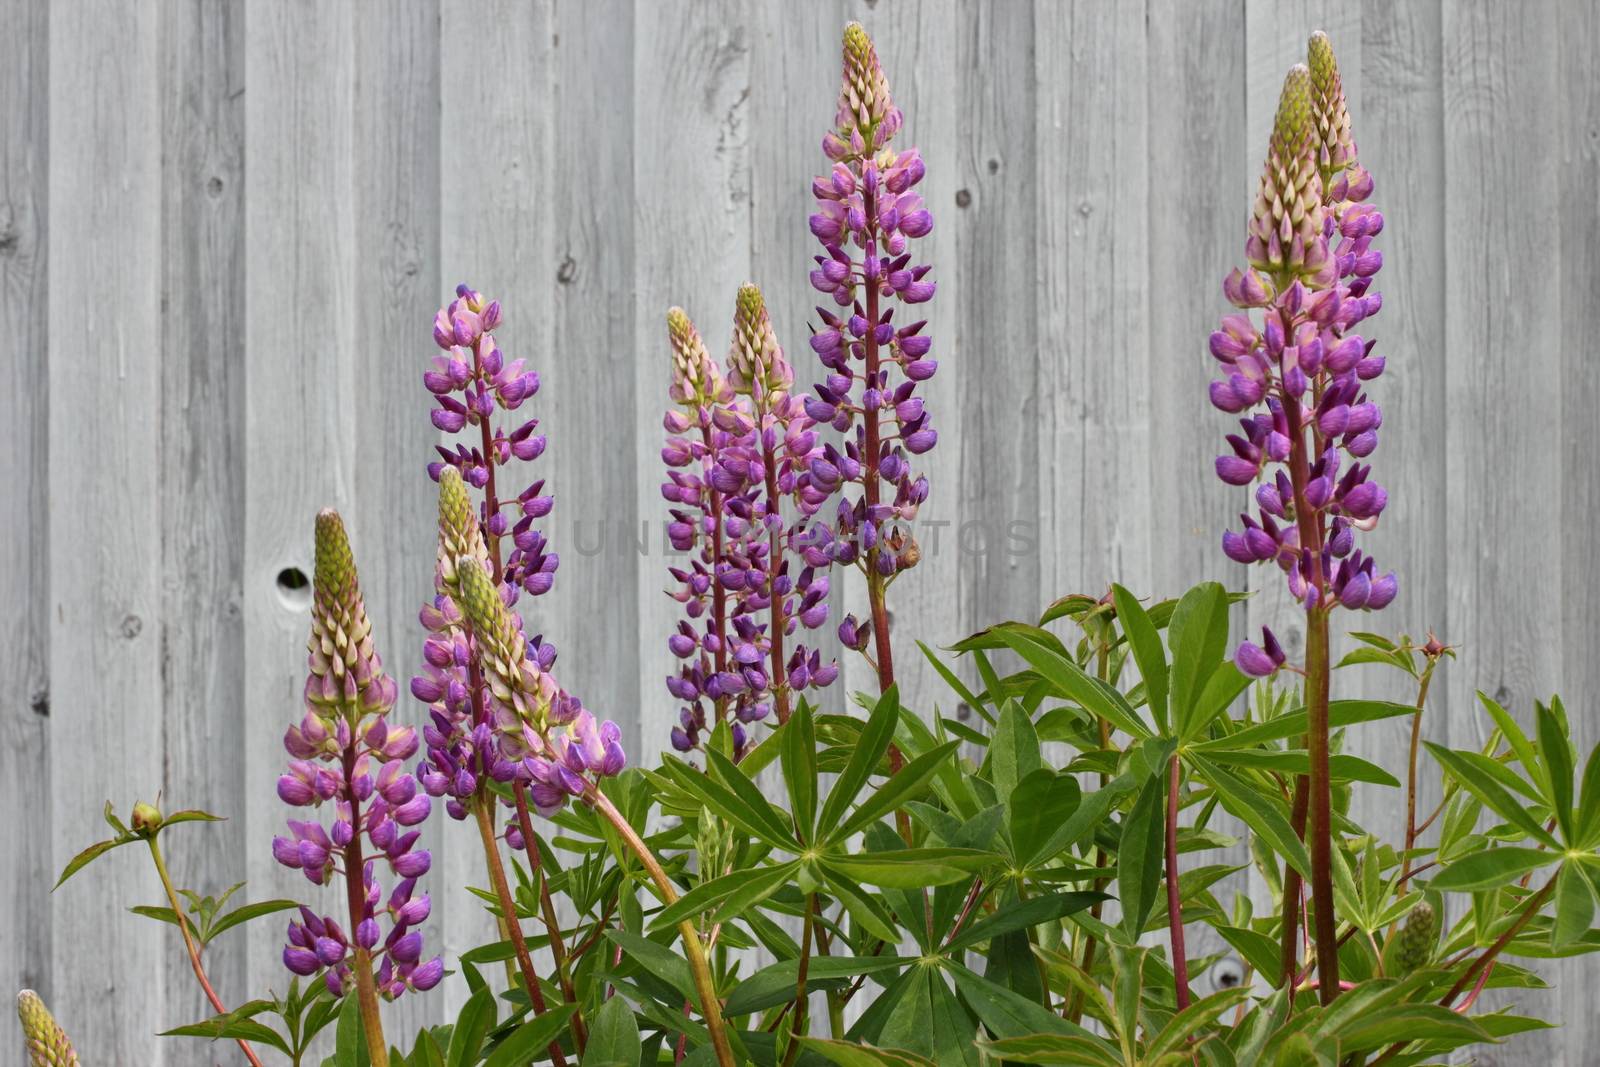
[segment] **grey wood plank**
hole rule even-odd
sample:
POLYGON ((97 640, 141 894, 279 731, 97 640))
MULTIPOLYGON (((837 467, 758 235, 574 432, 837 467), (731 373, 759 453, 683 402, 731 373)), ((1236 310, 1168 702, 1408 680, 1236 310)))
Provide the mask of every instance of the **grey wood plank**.
MULTIPOLYGON (((1240 192, 1256 164, 1246 164, 1251 136, 1244 111, 1244 6, 1237 4, 1194 4, 1161 0, 1148 5, 1147 174, 1147 255, 1141 264, 1148 284, 1148 356, 1135 386, 1148 390, 1148 473, 1144 498, 1119 498, 1149 525, 1148 583, 1129 586, 1135 593, 1157 599, 1179 596, 1201 580, 1217 580, 1241 589, 1249 577, 1220 552, 1221 531, 1236 521, 1237 498, 1216 480, 1211 464, 1228 422, 1208 404, 1207 391, 1215 366, 1204 344, 1226 307, 1220 281, 1241 259, 1250 201, 1240 192)), ((1250 857, 1244 825, 1221 811, 1207 825, 1236 839, 1233 846, 1184 856, 1183 867, 1249 864, 1250 857)), ((1186 937, 1190 958, 1227 950, 1203 928, 1189 927, 1186 937)), ((1241 871, 1213 891, 1224 906, 1232 905, 1232 893, 1249 891, 1250 877, 1241 871)), ((1098 489, 1083 502, 1086 508, 1106 507, 1106 491, 1098 489)), ((1192 984, 1202 994, 1216 988, 1207 975, 1192 984)), ((1243 623, 1244 608, 1233 611, 1234 625, 1243 623)), ((1121 241, 1114 242, 1111 253, 1121 262, 1121 241)))
MULTIPOLYGON (((1560 62, 1560 124, 1557 130, 1559 197, 1555 212, 1560 221, 1559 252, 1560 267, 1562 487, 1561 502, 1561 607, 1562 663, 1560 685, 1581 759, 1600 741, 1600 721, 1590 697, 1600 683, 1600 663, 1593 652, 1600 643, 1600 601, 1585 576, 1593 573, 1596 516, 1600 511, 1600 483, 1590 445, 1593 413, 1600 402, 1600 376, 1586 354, 1600 325, 1600 309, 1594 297, 1600 290, 1600 251, 1584 235, 1600 234, 1600 88, 1590 58, 1600 46, 1600 14, 1593 5, 1562 5, 1556 12, 1560 62)), ((1590 955, 1560 962, 1554 969, 1555 992, 1538 996, 1536 1003, 1546 1016, 1564 1025, 1558 1041, 1569 1063, 1576 1063, 1579 1052, 1600 1046, 1600 1023, 1594 1010, 1594 990, 1600 982, 1600 962, 1590 955)), ((1507 198, 1512 205, 1521 201, 1513 191, 1507 198)))
MULTIPOLYGON (((59 784, 51 825, 52 868, 58 871, 77 850, 108 835, 100 810, 108 797, 125 817, 138 797, 152 798, 162 779, 162 535, 160 494, 161 275, 150 263, 161 242, 160 52, 156 21, 122 4, 89 4, 52 8, 49 28, 50 118, 48 317, 49 453, 54 459, 50 481, 48 550, 51 700, 50 779, 59 784)), ((164 935, 154 924, 130 924, 121 888, 147 884, 128 874, 147 861, 127 853, 108 858, 103 869, 69 883, 51 897, 53 936, 52 1006, 87 1061, 160 1065, 168 1056, 149 1021, 165 1014, 164 935)))
POLYGON ((667 507, 659 491, 666 474, 660 458, 663 413, 669 408, 670 354, 665 325, 666 310, 673 305, 684 307, 699 328, 710 352, 720 358, 727 348, 737 287, 749 276, 751 209, 748 105, 751 92, 750 29, 741 3, 719 0, 678 9, 646 3, 635 7, 633 63, 635 282, 635 378, 632 435, 637 474, 634 492, 647 549, 639 560, 637 615, 640 752, 653 753, 664 747, 679 706, 665 691, 664 681, 675 665, 665 643, 682 612, 664 593, 670 584, 667 568, 675 557, 666 544, 667 507))
POLYGON ((1114 580, 1143 595, 1152 592, 1152 381, 1150 326, 1155 301, 1148 287, 1150 173, 1148 169, 1148 53, 1146 12, 1137 5, 1035 4, 1037 102, 1038 382, 1040 593, 1047 598, 1075 591, 1100 596, 1114 580))
MULTIPOLYGON (((554 292, 549 178, 551 151, 552 3, 501 3, 489 5, 451 1, 441 4, 440 149, 442 284, 431 307, 448 298, 456 285, 463 282, 502 302, 506 324, 495 334, 511 359, 525 358, 547 383, 516 415, 544 418, 565 400, 564 389, 553 388, 547 376, 553 358, 545 342, 554 292)), ((442 844, 441 885, 488 885, 480 839, 469 825, 446 826, 442 844)), ((446 915, 446 943, 451 953, 497 939, 489 913, 459 896, 446 915)), ((525 597, 518 605, 532 634, 547 629, 541 621, 550 610, 543 601, 562 599, 569 572, 562 568, 552 593, 538 600, 525 597)), ((552 478, 553 456, 579 444, 552 435, 546 457, 519 471, 507 489, 520 493, 526 473, 552 478)), ((466 995, 465 983, 453 982, 447 992, 452 1003, 466 995)), ((558 495, 556 516, 569 503, 559 482, 551 482, 558 495)), ((556 645, 570 652, 572 645, 556 632, 556 645)), ((568 668, 577 656, 563 656, 560 666, 568 668)))
POLYGON ((1221 294, 1221 281, 1242 259, 1252 184, 1259 172, 1265 129, 1248 123, 1245 107, 1244 5, 1154 0, 1148 5, 1149 45, 1148 271, 1150 300, 1148 387, 1150 391, 1151 588, 1139 592, 1160 597, 1177 596, 1199 580, 1212 579, 1243 589, 1246 571, 1222 555, 1219 538, 1243 504, 1216 480, 1211 461, 1228 423, 1205 399, 1214 364, 1204 346, 1220 315, 1229 310, 1221 294))
MULTIPOLYGON (((432 315, 440 293, 440 10, 435 0, 393 4, 362 0, 355 12, 353 115, 354 228, 352 233, 355 341, 350 353, 357 382, 359 437, 353 511, 361 542, 364 588, 376 641, 403 694, 390 721, 422 727, 427 710, 409 696, 408 681, 420 670, 423 633, 417 612, 425 600, 431 601, 436 550, 436 491, 425 470, 438 436, 429 419, 421 375, 436 348, 431 338, 432 315)), ((464 984, 453 982, 429 996, 405 996, 385 1011, 390 1039, 408 1050, 419 1024, 446 1019, 445 1001, 464 984)), ((434 908, 424 927, 426 959, 443 950, 449 914, 475 905, 437 875, 425 880, 434 908)), ((420 844, 438 855, 446 832, 476 840, 471 830, 454 825, 436 801, 420 844)))
MULTIPOLYGON (((0 915, 0 984, 6 994, 33 987, 51 1004, 51 907, 47 892, 55 876, 52 842, 52 795, 48 749, 50 700, 49 677, 48 377, 38 366, 47 356, 47 315, 48 8, 25 0, 6 0, 0 20, 13 30, 0 39, 0 96, 10 102, 9 119, 0 130, 0 332, 10 340, 0 350, 0 373, 17 386, 0 394, 0 453, 8 458, 9 475, 0 486, 0 512, 10 517, 0 538, 0 597, 13 608, 0 623, 0 677, 6 679, 0 702, 0 802, 28 818, 7 820, 0 830, 0 853, 11 858, 0 881, 0 895, 13 904, 0 915)), ((10 1011, 0 1023, 0 1049, 20 1048, 20 1027, 10 1011)))
POLYGON ((657 585, 661 575, 638 546, 641 518, 656 527, 659 514, 638 515, 637 482, 654 483, 657 471, 640 472, 633 443, 637 364, 656 365, 659 330, 640 337, 633 304, 636 244, 634 149, 634 5, 626 0, 606 0, 582 6, 557 5, 554 13, 550 131, 549 167, 550 253, 528 280, 553 292, 548 343, 539 351, 546 392, 536 403, 551 444, 540 464, 556 495, 555 547, 563 557, 555 589, 541 603, 547 635, 562 649, 558 670, 562 683, 602 717, 619 723, 631 764, 649 767, 665 738, 640 735, 639 707, 667 699, 658 679, 645 687, 633 665, 639 636, 620 622, 635 611, 641 578, 657 585))
MULTIPOLYGON (((358 484, 368 474, 357 445, 362 405, 355 352, 359 304, 355 295, 354 10, 303 3, 247 6, 245 35, 247 163, 245 178, 246 342, 245 460, 248 476, 244 513, 245 732, 247 808, 245 817, 251 897, 288 896, 335 917, 344 911, 335 889, 312 887, 299 873, 278 867, 269 845, 292 813, 276 796, 275 783, 285 761, 282 733, 302 715, 310 590, 279 581, 297 571, 307 579, 313 574, 313 518, 320 507, 335 506, 343 512, 363 580, 373 580, 381 570, 377 530, 389 517, 357 510, 358 484)), ((249 944, 254 969, 282 989, 288 978, 280 963, 284 924, 265 922, 252 925, 249 944)))
MULTIPOLYGON (((160 365, 161 664, 163 697, 159 725, 167 747, 161 782, 165 807, 206 809, 231 820, 230 824, 190 827, 164 838, 175 883, 214 896, 246 877, 245 797, 239 787, 245 768, 243 678, 244 637, 241 605, 244 531, 244 263, 242 242, 244 178, 244 5, 186 2, 146 12, 159 24, 161 56, 162 338, 160 365)), ((163 1028, 210 1017, 214 1012, 192 974, 180 941, 170 929, 160 928, 168 1006, 159 1020, 163 1028)), ((247 984, 246 936, 220 938, 207 952, 206 967, 213 985, 228 1007, 242 1003, 264 987, 247 984)), ((124 860, 126 903, 164 903, 156 877, 130 854, 124 860)), ((233 1062, 237 1049, 179 1040, 166 1053, 175 1061, 233 1062)))
MULTIPOLYGON (((1554 153, 1560 128, 1559 32, 1553 3, 1503 7, 1449 1, 1443 4, 1444 195, 1450 223, 1445 232, 1445 393, 1449 414, 1446 437, 1448 636, 1463 646, 1463 659, 1446 674, 1449 707, 1456 712, 1448 733, 1454 747, 1477 747, 1488 733, 1472 693, 1482 689, 1529 724, 1534 700, 1547 698, 1559 679, 1563 658, 1560 624, 1563 578, 1557 567, 1526 564, 1562 559, 1562 470, 1550 447, 1560 439, 1560 408, 1552 405, 1546 383, 1561 381, 1561 266, 1551 260, 1568 220, 1560 218, 1558 168, 1526 164, 1554 153)), ((1515 1063, 1559 1062, 1565 1037, 1558 1031, 1524 1036, 1514 1049, 1515 1063)), ((1518 1001, 1546 1012, 1557 1006, 1551 999, 1534 995, 1485 996, 1485 1005, 1518 1001)))

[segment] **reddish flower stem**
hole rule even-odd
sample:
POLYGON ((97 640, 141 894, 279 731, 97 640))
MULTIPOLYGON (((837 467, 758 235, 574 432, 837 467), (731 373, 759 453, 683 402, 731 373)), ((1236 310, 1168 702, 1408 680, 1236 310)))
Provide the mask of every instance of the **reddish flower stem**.
MULTIPOLYGON (((774 588, 783 554, 781 524, 776 524, 769 532, 769 554, 768 561, 771 623, 769 629, 771 685, 774 696, 776 717, 781 726, 790 718, 789 689, 785 667, 784 640, 787 623, 784 607, 784 597, 778 595, 774 588)), ((777 458, 773 449, 764 447, 765 480, 769 506, 781 513, 781 503, 778 490, 777 458)))
MULTIPOLYGON (((355 979, 361 1018, 373 1067, 388 1067, 388 1048, 384 1035, 369 951, 358 943, 353 946, 352 972, 355 979)), ((350 842, 343 849, 343 872, 346 890, 349 931, 354 938, 364 918, 366 900, 360 803, 353 790, 349 793, 350 823, 354 829, 350 842)), ((347 783, 355 782, 356 748, 353 738, 343 753, 344 776, 347 783)))
MULTIPOLYGON (((713 597, 712 626, 717 642, 714 658, 715 669, 719 674, 727 670, 727 639, 726 635, 727 601, 726 591, 715 574, 716 563, 723 558, 723 545, 722 494, 710 486, 709 467, 712 446, 710 424, 704 422, 701 427, 702 439, 706 449, 707 491, 710 495, 713 540, 711 585, 713 597)), ((715 714, 718 724, 727 719, 728 697, 718 697, 715 701, 715 714)))
MULTIPOLYGON (((519 779, 513 783, 514 796, 519 829, 522 835, 532 877, 539 883, 541 912, 564 1000, 569 1004, 578 1004, 576 992, 569 973, 568 958, 547 880, 541 872, 542 855, 534 832, 523 783, 519 779)), ((587 1031, 580 1012, 576 1011, 570 1017, 570 1026, 580 1058, 587 1045, 587 1031)))

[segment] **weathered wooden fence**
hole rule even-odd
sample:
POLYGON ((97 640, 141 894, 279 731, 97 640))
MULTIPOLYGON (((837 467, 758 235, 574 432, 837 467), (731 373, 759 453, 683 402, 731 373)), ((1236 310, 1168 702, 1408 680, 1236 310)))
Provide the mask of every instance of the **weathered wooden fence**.
MULTIPOLYGON (((1384 443, 1375 460, 1393 501, 1374 547, 1401 574, 1402 594, 1373 626, 1439 634, 1463 647, 1428 729, 1436 739, 1476 740, 1475 688, 1518 708, 1559 688, 1591 744, 1600 735, 1596 413, 1600 406, 1600 12, 1589 2, 1166 0, 875 0, 184 2, 0 0, 0 516, 0 986, 43 990, 94 1065, 232 1062, 230 1049, 159 1042, 154 1031, 204 1014, 179 951, 153 924, 128 923, 123 909, 158 895, 139 856, 125 852, 51 896, 54 873, 102 830, 100 806, 153 797, 227 813, 230 823, 182 834, 177 877, 209 892, 246 877, 257 896, 297 886, 270 861, 281 731, 298 706, 307 612, 282 572, 309 568, 311 515, 331 503, 349 517, 382 650, 402 680, 416 667, 433 551, 432 487, 420 470, 434 441, 420 384, 433 308, 463 278, 505 302, 504 343, 539 369, 563 568, 538 624, 561 645, 564 682, 626 726, 632 753, 658 748, 669 718, 658 442, 666 376, 661 313, 682 302, 720 346, 737 283, 757 280, 806 375, 807 187, 834 104, 839 29, 851 17, 869 25, 927 163, 938 299, 928 307, 943 369, 927 393, 941 433, 927 516, 946 538, 896 591, 899 629, 939 643, 1112 579, 1161 595, 1206 576, 1265 586, 1239 620, 1294 622, 1273 584, 1225 563, 1217 536, 1242 502, 1208 473, 1225 421, 1207 406, 1205 339, 1223 305, 1217 283, 1240 256, 1244 222, 1280 78, 1316 27, 1331 32, 1350 89, 1356 133, 1384 212, 1384 443)), ((1593 1063, 1595 963, 1552 966, 1563 991, 1526 998, 1567 1026, 1478 1062, 1593 1063)), ((217 951, 214 976, 229 1000, 282 980, 276 923, 217 951)), ((427 936, 452 951, 471 943, 482 917, 443 891, 427 936)), ((442 883, 474 880, 474 842, 430 828, 442 883)), ((1396 764, 1400 728, 1371 727, 1354 744, 1396 764)), ((913 701, 947 700, 906 652, 913 701)), ((407 1027, 443 1007, 420 997, 395 1013, 407 1027)), ((13 1063, 18 1032, 4 1012, 0 1058, 13 1063)))

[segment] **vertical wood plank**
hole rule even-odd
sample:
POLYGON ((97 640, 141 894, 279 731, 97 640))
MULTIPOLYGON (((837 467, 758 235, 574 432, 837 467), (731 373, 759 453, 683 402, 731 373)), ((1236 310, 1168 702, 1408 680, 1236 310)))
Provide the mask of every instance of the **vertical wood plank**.
POLYGON ((1177 596, 1199 580, 1212 579, 1242 589, 1246 573, 1220 553, 1220 537, 1240 505, 1216 479, 1210 462, 1227 424, 1205 401, 1213 364, 1204 344, 1226 306, 1221 295, 1221 279, 1241 260, 1250 202, 1246 191, 1259 166, 1259 130, 1247 124, 1245 112, 1244 6, 1239 3, 1194 4, 1175 0, 1153 0, 1149 6, 1148 267, 1150 302, 1148 385, 1150 389, 1151 588, 1143 591, 1158 597, 1177 596))
MULTIPOLYGON (((160 24, 162 152, 160 481, 161 557, 160 667, 163 696, 160 723, 167 750, 162 776, 164 803, 169 809, 200 808, 230 818, 230 824, 189 828, 166 839, 169 865, 177 885, 215 896, 245 878, 250 839, 242 831, 247 801, 239 787, 245 763, 242 588, 244 525, 244 347, 243 171, 244 5, 194 2, 147 11, 160 24)), ((214 1014, 193 976, 179 939, 162 927, 162 967, 170 1001, 161 1028, 196 1021, 214 1014)), ((207 953, 207 972, 225 1004, 236 1007, 262 988, 247 985, 246 937, 241 934, 219 940, 207 953)), ((159 900, 160 888, 142 856, 137 871, 129 853, 123 860, 130 895, 140 903, 159 900)), ((208 1055, 198 1043, 172 1049, 173 1057, 208 1055)))
MULTIPOLYGON (((59 870, 79 848, 109 835, 99 813, 109 797, 124 817, 139 796, 152 799, 162 775, 161 603, 160 402, 161 363, 160 270, 150 268, 161 242, 159 52, 156 20, 123 4, 89 4, 53 8, 49 28, 51 163, 49 178, 48 356, 51 475, 48 509, 52 703, 50 762, 52 782, 74 784, 56 793, 52 824, 53 869, 59 870)), ((118 855, 105 870, 74 880, 53 896, 53 1010, 74 1035, 81 1055, 96 1062, 162 1064, 166 1055, 149 1022, 165 1013, 164 933, 153 925, 129 923, 125 895, 96 882, 96 873, 121 887, 144 886, 122 873, 143 860, 118 855)))
POLYGON ((680 8, 644 3, 635 8, 633 67, 635 257, 635 380, 633 434, 638 477, 634 489, 646 550, 639 560, 638 603, 639 751, 652 754, 663 749, 679 707, 665 691, 664 680, 674 668, 666 641, 681 612, 665 594, 671 552, 664 537, 668 514, 659 487, 664 480, 662 416, 669 405, 670 355, 664 319, 668 307, 681 305, 694 320, 714 357, 726 351, 736 292, 749 275, 751 218, 748 106, 751 91, 750 30, 742 5, 732 0, 717 0, 680 8))
MULTIPOLYGON (((345 514, 362 579, 375 574, 378 562, 369 548, 386 516, 357 513, 355 487, 366 472, 357 464, 357 434, 363 405, 357 392, 354 208, 353 63, 355 32, 352 9, 305 2, 247 7, 245 117, 247 134, 245 213, 247 385, 245 411, 246 496, 244 577, 245 693, 250 890, 253 898, 288 895, 323 913, 341 915, 341 900, 332 888, 313 888, 300 874, 277 866, 268 847, 290 812, 276 797, 275 783, 284 761, 282 733, 302 715, 310 589, 279 582, 287 570, 313 575, 313 518, 320 507, 335 506, 345 514)), ((282 923, 264 922, 250 926, 250 952, 257 969, 281 984, 282 923)))
POLYGON ((1146 13, 1137 5, 1045 3, 1035 5, 1037 101, 1039 448, 1040 593, 1045 600, 1074 591, 1100 596, 1111 581, 1121 581, 1142 596, 1151 592, 1150 451, 1150 302, 1148 288, 1147 58, 1146 13))
POLYGON ((554 292, 548 345, 539 353, 545 385, 540 414, 552 443, 541 462, 557 497, 556 545, 563 562, 554 591, 540 601, 546 633, 562 650, 558 677, 599 716, 619 723, 631 764, 650 767, 666 738, 640 735, 640 707, 667 700, 659 681, 645 686, 632 666, 640 636, 622 622, 636 611, 641 581, 658 587, 661 575, 638 547, 641 517, 656 526, 657 514, 638 515, 636 486, 656 481, 656 469, 639 472, 633 440, 637 365, 665 366, 651 355, 658 335, 638 336, 633 295, 635 273, 634 72, 634 5, 626 0, 606 0, 584 5, 558 4, 555 13, 550 139, 549 179, 551 250, 529 281, 554 292))
MULTIPOLYGON (((441 5, 440 150, 442 284, 427 308, 438 307, 458 283, 466 283, 503 303, 506 324, 496 334, 509 359, 523 358, 544 377, 553 357, 547 342, 553 295, 549 174, 552 47, 551 4, 503 2, 489 5, 449 0, 441 5)), ((488 885, 481 842, 468 825, 445 826, 440 867, 443 885, 488 885)), ((494 939, 492 918, 471 904, 448 910, 444 930, 450 955, 494 939)), ((518 602, 531 633, 540 632, 547 609, 542 600, 562 598, 569 573, 563 567, 548 597, 518 602)), ((542 419, 569 399, 547 385, 518 414, 542 419)), ((581 445, 552 435, 550 451, 532 467, 533 477, 551 477, 552 456, 581 445)), ((558 516, 569 500, 554 481, 558 516)), ((465 998, 465 985, 453 982, 449 997, 465 998)), ((506 491, 519 493, 526 483, 518 478, 506 491)), ((556 633, 556 645, 570 650, 571 644, 556 633)))
MULTIPOLYGON (((1562 429, 1560 401, 1552 403, 1547 383, 1562 381, 1562 265, 1551 260, 1569 220, 1560 218, 1558 168, 1525 166, 1559 145, 1561 81, 1556 5, 1546 3, 1507 8, 1448 0, 1443 5, 1444 196, 1450 223, 1445 232, 1445 394, 1448 407, 1446 548, 1448 573, 1448 634, 1465 652, 1446 674, 1449 706, 1458 713, 1448 730, 1453 747, 1477 747, 1487 734, 1486 719, 1475 709, 1474 689, 1489 693, 1527 725, 1535 699, 1547 699, 1562 667, 1561 605, 1564 584, 1558 568, 1527 563, 1562 559, 1563 473, 1557 443, 1562 429)), ((1522 1037, 1514 1051, 1519 1063, 1557 1062, 1569 1033, 1553 1031, 1522 1037)), ((1491 1005, 1507 1003, 1506 997, 1484 997, 1491 1005)))
MULTIPOLYGON (((1600 251, 1584 235, 1600 234, 1600 78, 1596 78, 1591 58, 1600 47, 1600 13, 1591 5, 1565 5, 1557 8, 1556 25, 1559 41, 1561 114, 1556 136, 1559 188, 1556 216, 1560 219, 1559 254, 1560 269, 1562 486, 1561 503, 1561 600, 1562 668, 1560 685, 1573 729, 1573 738, 1583 758, 1600 740, 1600 719, 1591 696, 1600 682, 1600 665, 1593 651, 1600 645, 1600 600, 1583 576, 1591 573, 1596 544, 1595 523, 1600 510, 1600 480, 1590 454, 1592 416, 1600 399, 1600 377, 1587 354, 1600 330, 1600 308, 1594 297, 1600 290, 1600 251)), ((1568 1052, 1600 1045, 1600 1024, 1592 1008, 1600 963, 1592 956, 1560 961, 1554 969, 1555 992, 1539 998, 1546 1017, 1563 1021, 1559 1047, 1568 1052)))
MULTIPOLYGON (((353 104, 354 159, 353 295, 356 320, 353 346, 359 437, 352 520, 361 537, 364 591, 377 645, 402 694, 391 721, 420 727, 427 711, 409 696, 408 681, 420 671, 423 634, 416 612, 431 597, 436 545, 436 493, 424 470, 439 436, 429 421, 421 374, 435 348, 431 339, 431 315, 440 295, 440 13, 436 0, 414 0, 400 5, 364 0, 356 6, 353 104)), ((403 997, 385 1011, 391 1041, 407 1048, 419 1024, 446 1019, 443 1000, 463 986, 453 981, 435 995, 403 997)), ((443 950, 450 913, 477 907, 436 875, 423 884, 434 904, 430 921, 422 927, 427 958, 443 950)), ((441 842, 452 830, 469 839, 471 832, 454 826, 437 802, 419 844, 438 857, 441 842)))
MULTIPOLYGON (((49 676, 48 375, 38 367, 47 356, 46 240, 48 135, 48 7, 25 0, 8 0, 0 5, 0 22, 12 29, 0 39, 0 95, 10 102, 9 119, 0 130, 0 332, 10 340, 0 351, 0 373, 16 386, 0 393, 0 453, 8 457, 9 474, 0 485, 0 512, 10 516, 0 537, 0 595, 12 608, 0 623, 0 676, 7 680, 0 699, 0 800, 7 811, 31 813, 0 824, 0 855, 11 857, 0 880, 0 894, 13 904, 0 915, 0 980, 6 992, 34 987, 51 1004, 51 905, 46 891, 54 879, 51 778, 48 751, 50 701, 49 676)), ((0 1048, 20 1048, 21 1034, 13 1012, 0 1021, 0 1048)))

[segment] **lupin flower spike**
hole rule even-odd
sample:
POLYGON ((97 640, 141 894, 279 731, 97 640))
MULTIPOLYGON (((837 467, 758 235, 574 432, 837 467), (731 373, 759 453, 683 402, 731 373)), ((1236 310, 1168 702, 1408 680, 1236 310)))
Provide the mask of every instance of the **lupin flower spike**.
POLYGON ((873 618, 863 624, 848 616, 839 631, 843 644, 859 649, 874 641, 881 688, 894 681, 883 592, 888 582, 920 560, 920 550, 905 528, 928 493, 927 481, 912 471, 912 458, 931 450, 938 438, 916 387, 936 371, 923 321, 897 327, 891 300, 909 307, 930 300, 936 291, 926 264, 913 264, 907 243, 930 232, 933 218, 914 189, 926 171, 917 149, 895 152, 889 145, 904 121, 894 105, 873 44, 858 23, 845 30, 838 128, 824 139, 824 151, 833 162, 831 172, 812 180, 819 210, 809 218, 812 232, 824 246, 810 279, 840 310, 817 309, 821 320, 810 341, 829 375, 805 403, 808 416, 846 435, 843 450, 828 444, 812 462, 799 492, 816 509, 851 482, 861 488, 839 500, 832 529, 818 523, 810 533, 807 561, 818 568, 833 562, 857 564, 867 576, 873 618))
POLYGON ((55 1020, 38 994, 31 990, 23 990, 17 996, 17 1009, 29 1058, 28 1067, 78 1067, 79 1061, 67 1034, 55 1020))
POLYGON ((492 333, 502 322, 501 306, 463 284, 457 287, 457 298, 435 315, 434 340, 443 352, 424 375, 424 383, 439 406, 431 413, 435 427, 448 434, 467 433, 467 443, 437 448, 440 460, 429 465, 429 473, 436 481, 445 467, 455 467, 469 484, 487 492, 479 518, 490 555, 500 573, 500 539, 509 533, 514 546, 504 563, 503 580, 535 596, 550 591, 560 559, 548 551, 545 536, 532 524, 549 516, 554 500, 544 493, 544 481, 535 480, 513 498, 496 494, 496 479, 513 459, 530 463, 543 453, 547 440, 537 432, 538 419, 527 419, 513 428, 494 422, 496 412, 511 413, 539 391, 540 379, 520 358, 508 362, 492 333), (521 516, 513 524, 500 506, 489 508, 491 498, 496 506, 514 499, 521 516))
POLYGON ((428 896, 413 896, 417 880, 431 868, 431 854, 415 847, 432 803, 402 766, 419 748, 415 729, 387 724, 397 691, 373 645, 353 555, 340 515, 330 509, 317 515, 315 578, 304 717, 285 734, 285 747, 292 759, 278 783, 279 799, 296 808, 333 804, 334 820, 330 829, 319 818, 288 820, 290 836, 273 839, 273 857, 319 886, 341 876, 348 887, 348 928, 305 907, 290 925, 282 960, 292 972, 306 977, 322 972, 330 990, 340 996, 353 976, 362 997, 373 994, 373 1008, 362 1015, 375 1021, 375 996, 395 998, 408 989, 428 990, 443 977, 442 959, 421 962, 421 934, 412 929, 428 916, 428 896), (364 855, 363 842, 369 843, 398 880, 386 903, 377 876, 377 860, 364 855), (385 940, 380 915, 391 923, 385 940), (381 961, 375 977, 371 969, 373 960, 381 961))
MULTIPOLYGON (((1369 243, 1383 227, 1383 216, 1365 202, 1373 181, 1359 166, 1338 71, 1326 34, 1318 33, 1308 44, 1310 67, 1296 66, 1286 79, 1246 243, 1249 272, 1234 271, 1224 283, 1224 293, 1246 313, 1227 315, 1211 338, 1211 350, 1227 375, 1210 386, 1213 406, 1230 413, 1245 413, 1240 433, 1228 436, 1231 453, 1216 459, 1217 475, 1232 486, 1256 483, 1257 515, 1241 515, 1242 530, 1225 532, 1222 549, 1237 562, 1274 561, 1287 573, 1290 592, 1309 609, 1380 609, 1393 599, 1398 589, 1394 573, 1379 574, 1372 559, 1354 548, 1354 533, 1372 529, 1387 502, 1387 492, 1369 479, 1370 466, 1361 462, 1376 448, 1382 411, 1366 397, 1365 383, 1381 376, 1385 362, 1354 329, 1381 308, 1381 295, 1369 289, 1383 258, 1369 243), (1259 325, 1247 312, 1262 309, 1259 325)), ((1245 644, 1235 659, 1247 674, 1272 673, 1261 648, 1245 644)))

